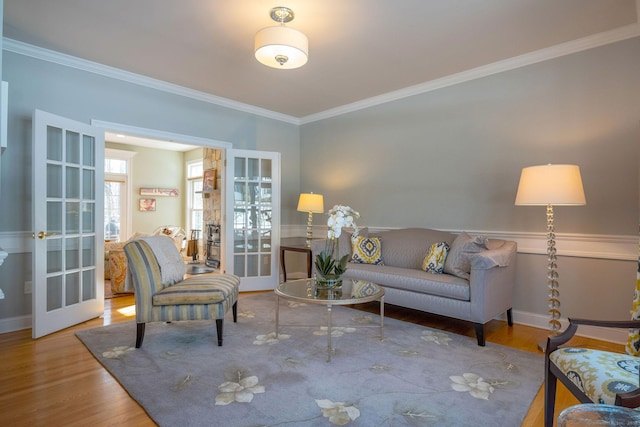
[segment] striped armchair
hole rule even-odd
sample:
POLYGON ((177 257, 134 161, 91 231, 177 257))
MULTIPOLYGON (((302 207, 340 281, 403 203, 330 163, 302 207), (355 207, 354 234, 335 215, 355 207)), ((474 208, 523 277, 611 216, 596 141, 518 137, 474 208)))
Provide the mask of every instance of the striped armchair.
POLYGON ((160 266, 149 244, 143 240, 135 240, 126 244, 124 248, 128 263, 128 267, 135 293, 136 317, 137 329, 136 348, 140 348, 143 342, 146 322, 170 322, 188 320, 216 320, 218 345, 222 347, 223 327, 223 322, 226 312, 232 307, 233 321, 237 323, 237 302, 240 277, 226 274, 204 274, 193 276, 174 284, 163 284, 160 266))

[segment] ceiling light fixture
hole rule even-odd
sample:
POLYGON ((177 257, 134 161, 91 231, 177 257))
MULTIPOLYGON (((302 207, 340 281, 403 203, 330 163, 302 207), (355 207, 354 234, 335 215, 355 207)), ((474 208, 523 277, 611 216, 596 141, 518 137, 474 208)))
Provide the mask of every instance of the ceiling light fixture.
POLYGON ((292 69, 300 67, 306 63, 308 59, 308 39, 303 33, 295 29, 285 26, 284 24, 293 20, 295 15, 293 11, 286 7, 276 7, 270 10, 270 18, 281 25, 263 28, 255 35, 255 57, 261 63, 270 67, 284 69, 292 69))

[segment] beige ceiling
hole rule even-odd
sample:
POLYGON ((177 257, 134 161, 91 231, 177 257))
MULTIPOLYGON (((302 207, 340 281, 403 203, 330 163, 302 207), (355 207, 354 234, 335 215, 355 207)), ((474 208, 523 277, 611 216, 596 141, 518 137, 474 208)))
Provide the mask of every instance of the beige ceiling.
POLYGON ((301 118, 402 89, 575 40, 638 24, 637 0, 259 0, 4 0, 4 37, 157 79, 213 95, 297 118, 301 118), (253 37, 259 29, 273 24, 268 11, 275 6, 289 6, 297 16, 289 25, 304 32, 309 37, 309 62, 301 68, 292 70, 271 69, 257 62, 253 55, 253 37))

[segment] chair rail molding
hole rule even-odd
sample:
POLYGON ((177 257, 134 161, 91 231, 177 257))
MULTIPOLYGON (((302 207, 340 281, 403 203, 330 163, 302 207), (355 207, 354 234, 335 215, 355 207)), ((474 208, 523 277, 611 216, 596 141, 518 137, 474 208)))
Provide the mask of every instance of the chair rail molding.
MULTIPOLYGON (((637 261, 638 257, 637 250, 639 242, 638 236, 582 234, 556 234, 558 256, 620 260, 637 261)), ((518 253, 546 255, 547 244, 546 233, 515 232, 476 230, 464 230, 471 235, 482 235, 492 238, 511 240, 518 242, 518 253)), ((0 232, 0 248, 9 253, 27 253, 32 251, 33 244, 31 231, 17 231, 15 232, 0 232)), ((281 225, 281 237, 306 237, 306 225, 281 225)), ((313 226, 313 238, 324 238, 327 234, 327 227, 323 225, 313 226)), ((367 226, 371 232, 384 231, 400 227, 377 227, 367 226)), ((458 234, 463 230, 443 230, 458 234)))
MULTIPOLYGON (((564 234, 556 233, 556 247, 558 256, 615 260, 622 260, 637 261, 639 239, 637 235, 611 235, 589 234, 564 234)), ((457 234, 464 232, 474 236, 481 235, 490 238, 516 241, 518 245, 517 253, 547 255, 547 237, 546 232, 489 231, 485 230, 441 230, 457 234)), ((393 229, 398 227, 367 227, 374 232, 393 229)))
MULTIPOLYGON (((3 250, 1 246, 0 248, 0 265, 1 267, 5 259, 8 255, 8 253, 3 250)), ((4 299, 5 297, 3 290, 0 287, 0 299, 4 299)))
MULTIPOLYGON (((558 256, 637 261, 639 237, 635 235, 628 236, 620 235, 603 235, 569 234, 556 233, 556 247, 558 256)), ((547 233, 500 233, 486 232, 481 234, 491 237, 512 240, 518 242, 518 253, 547 255, 547 233)))
POLYGON ((31 231, 17 231, 15 232, 0 232, 0 247, 9 254, 28 253, 32 252, 33 248, 33 240, 31 231))
MULTIPOLYGON (((557 234, 558 255, 562 256, 637 261, 638 236, 570 234, 557 234)), ((519 253, 546 255, 546 233, 510 232, 474 230, 465 230, 468 234, 517 241, 519 253)), ((15 232, 0 232, 0 247, 8 254, 31 252, 33 247, 32 233, 28 231, 19 231, 15 232)), ((514 310, 514 319, 516 323, 542 328, 547 328, 548 316, 540 314, 514 310)), ((624 331, 613 336, 610 329, 603 332, 602 328, 589 328, 583 327, 580 335, 607 341, 624 343, 627 335, 624 331)), ((31 327, 31 315, 12 318, 0 319, 0 333, 9 332, 31 327)), ((306 237, 306 225, 281 225, 281 237, 306 237)), ((313 227, 313 238, 322 238, 326 236, 327 229, 326 225, 318 225, 313 227)), ((389 230, 397 227, 369 227, 370 232, 389 230)), ((464 230, 444 230, 458 234, 464 230)), ((568 323, 567 319, 560 319, 564 327, 568 323)))

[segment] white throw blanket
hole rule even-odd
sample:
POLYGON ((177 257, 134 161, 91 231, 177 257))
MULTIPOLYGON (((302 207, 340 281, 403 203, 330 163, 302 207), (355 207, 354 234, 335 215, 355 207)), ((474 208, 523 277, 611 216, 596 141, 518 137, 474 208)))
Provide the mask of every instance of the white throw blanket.
POLYGON ((167 285, 174 284, 183 280, 186 271, 186 267, 184 262, 172 239, 166 236, 158 235, 160 236, 151 236, 143 237, 139 239, 145 241, 149 246, 153 252, 160 267, 162 284, 167 285))

